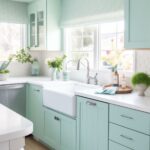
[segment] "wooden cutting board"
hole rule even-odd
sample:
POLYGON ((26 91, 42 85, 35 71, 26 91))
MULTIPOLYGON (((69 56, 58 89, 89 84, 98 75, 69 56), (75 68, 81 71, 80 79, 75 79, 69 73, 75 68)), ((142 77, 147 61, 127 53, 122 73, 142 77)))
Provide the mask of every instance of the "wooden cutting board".
MULTIPOLYGON (((120 85, 117 90, 116 94, 127 94, 132 92, 132 88, 129 86, 124 87, 126 88, 122 88, 120 85)), ((105 85, 104 88, 111 87, 113 87, 113 85, 111 84, 107 85, 105 85)))

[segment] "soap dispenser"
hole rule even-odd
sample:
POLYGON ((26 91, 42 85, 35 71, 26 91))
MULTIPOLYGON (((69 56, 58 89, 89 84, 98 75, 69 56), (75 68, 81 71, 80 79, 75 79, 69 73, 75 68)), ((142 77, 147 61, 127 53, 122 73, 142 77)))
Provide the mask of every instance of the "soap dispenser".
POLYGON ((32 65, 32 76, 39 76, 40 72, 40 67, 39 63, 37 59, 34 59, 32 65))

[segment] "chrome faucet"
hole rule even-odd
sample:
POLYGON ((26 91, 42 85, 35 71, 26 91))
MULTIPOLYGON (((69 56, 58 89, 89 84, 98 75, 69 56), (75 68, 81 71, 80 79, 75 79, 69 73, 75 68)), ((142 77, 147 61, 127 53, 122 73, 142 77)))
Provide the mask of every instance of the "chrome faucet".
MULTIPOLYGON (((78 61, 77 66, 77 70, 80 70, 80 66, 81 62, 82 59, 86 60, 87 64, 87 84, 90 84, 90 80, 93 79, 94 79, 95 84, 97 85, 98 83, 97 75, 99 74, 95 73, 97 74, 93 77, 91 77, 90 74, 90 69, 89 60, 86 58, 80 58, 78 61)), ((83 63, 83 65, 84 65, 84 64, 83 63)))
POLYGON ((94 77, 90 76, 89 75, 88 81, 89 79, 88 83, 90 83, 90 79, 94 80, 95 85, 98 85, 98 78, 97 80, 98 73, 96 73, 94 77))

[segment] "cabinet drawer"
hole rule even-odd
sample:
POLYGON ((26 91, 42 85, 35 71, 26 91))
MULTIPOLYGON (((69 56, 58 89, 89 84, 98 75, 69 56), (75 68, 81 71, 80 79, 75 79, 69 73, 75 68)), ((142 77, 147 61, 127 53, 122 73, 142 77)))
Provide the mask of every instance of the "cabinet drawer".
POLYGON ((112 124, 113 123, 110 123, 109 128, 110 133, 109 135, 109 139, 118 143, 120 143, 120 144, 135 150, 142 150, 144 147, 144 150, 148 150, 150 149, 149 144, 150 139, 149 136, 144 134, 140 133, 137 132, 120 126, 112 124))
POLYGON ((125 147, 119 144, 115 143, 111 141, 109 141, 109 150, 132 150, 130 149, 125 147))
POLYGON ((150 114, 134 110, 122 107, 121 107, 114 105, 110 105, 110 122, 126 127, 143 133, 150 135, 150 114))

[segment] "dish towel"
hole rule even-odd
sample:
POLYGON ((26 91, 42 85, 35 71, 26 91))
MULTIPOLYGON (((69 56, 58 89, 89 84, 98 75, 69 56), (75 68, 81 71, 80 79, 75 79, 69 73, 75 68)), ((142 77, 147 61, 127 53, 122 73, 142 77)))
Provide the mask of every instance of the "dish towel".
POLYGON ((115 95, 118 87, 107 87, 103 89, 95 92, 95 94, 102 94, 115 95))

